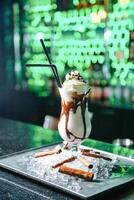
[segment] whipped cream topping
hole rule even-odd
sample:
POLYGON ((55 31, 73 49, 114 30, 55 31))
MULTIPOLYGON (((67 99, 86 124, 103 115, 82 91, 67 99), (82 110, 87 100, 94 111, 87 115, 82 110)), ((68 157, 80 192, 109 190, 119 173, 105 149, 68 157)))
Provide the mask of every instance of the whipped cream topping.
POLYGON ((65 90, 67 92, 77 92, 77 94, 86 94, 89 89, 90 88, 88 84, 80 74, 78 71, 73 71, 69 72, 66 76, 66 78, 63 84, 63 90, 65 90))
POLYGON ((78 80, 78 81, 86 83, 86 81, 84 79, 77 70, 73 71, 70 71, 72 72, 67 73, 66 77, 66 81, 73 80, 78 80))
POLYGON ((90 90, 89 84, 85 81, 78 71, 70 71, 66 76, 66 78, 63 84, 63 87, 59 89, 62 100, 62 109, 60 118, 58 126, 59 132, 62 138, 66 141, 71 142, 78 143, 89 136, 91 129, 90 115, 88 111, 88 106, 86 96, 90 90))

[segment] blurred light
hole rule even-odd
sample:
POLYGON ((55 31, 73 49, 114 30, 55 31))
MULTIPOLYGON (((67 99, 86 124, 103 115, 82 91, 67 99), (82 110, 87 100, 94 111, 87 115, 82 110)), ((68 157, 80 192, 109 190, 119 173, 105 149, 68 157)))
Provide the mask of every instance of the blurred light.
POLYGON ((123 5, 126 4, 127 4, 131 1, 129 0, 119 0, 119 3, 123 5))
POLYGON ((79 38, 80 39, 81 38, 81 34, 79 32, 75 32, 74 35, 75 38, 79 38))
POLYGON ((98 14, 100 17, 100 18, 105 19, 107 16, 107 12, 104 10, 100 10, 99 9, 98 14))
POLYGON ((47 23, 51 21, 51 17, 49 13, 45 15, 45 20, 47 23))
POLYGON ((112 34, 112 31, 110 29, 106 29, 104 33, 104 38, 107 43, 108 43, 109 40, 112 34))
POLYGON ((76 5, 80 4, 79 3, 79 0, 73 0, 73 4, 76 5))
POLYGON ((36 37, 37 35, 37 40, 44 39, 44 33, 40 32, 38 33, 37 33, 36 37))
POLYGON ((88 1, 92 4, 95 4, 96 2, 96 0, 90 0, 88 1))
POLYGON ((78 29, 76 29, 80 32, 84 32, 85 31, 85 27, 82 25, 78 26, 78 29))
MULTIPOLYGON (((65 67, 67 63, 69 69, 76 67, 84 73, 88 73, 85 69, 92 63, 96 63, 96 62, 101 64, 105 63, 105 48, 104 43, 107 43, 111 70, 113 79, 113 84, 117 84, 117 78, 121 78, 122 84, 125 79, 128 73, 132 74, 131 70, 134 66, 131 62, 128 61, 129 55, 129 47, 130 31, 134 28, 132 16, 133 16, 133 4, 126 4, 131 1, 125 0, 119 0, 114 4, 112 4, 113 9, 112 12, 108 13, 104 10, 104 6, 97 4, 100 1, 94 0, 74 0, 69 2, 71 6, 68 10, 60 11, 54 11, 54 6, 56 9, 56 3, 59 1, 53 0, 45 0, 41 0, 43 6, 39 6, 39 3, 32 0, 29 1, 31 5, 27 8, 27 13, 25 22, 24 27, 25 38, 24 42, 27 49, 27 53, 25 53, 24 57, 29 63, 36 62, 38 59, 41 63, 48 62, 40 50, 41 50, 40 43, 38 45, 35 39, 35 34, 38 40, 45 37, 46 41, 46 46, 51 48, 52 56, 53 61, 58 67, 59 72, 63 75, 67 69, 65 67), (89 2, 90 7, 78 9, 74 9, 80 2, 89 2), (100 32, 100 27, 103 27, 105 31, 100 32), (47 6, 49 3, 51 7, 50 11, 47 6), (44 22, 51 22, 45 25, 44 27, 44 22), (107 17, 107 24, 104 22, 107 17), (32 49, 33 55, 30 54, 32 49), (94 5, 90 5, 92 4, 97 3, 94 5)), ((39 84, 43 86, 43 82, 37 80, 45 80, 43 79, 52 75, 50 68, 43 71, 38 69, 38 71, 41 76, 37 75, 37 72, 29 72, 28 79, 35 80, 31 84, 32 86, 37 88, 39 84)))
POLYGON ((54 10, 57 9, 57 5, 55 4, 53 4, 52 7, 54 10))
POLYGON ((97 15, 97 13, 91 13, 90 16, 93 23, 100 23, 101 18, 100 20, 100 16, 97 15))
POLYGON ((118 60, 122 60, 124 57, 124 52, 122 51, 117 51, 115 54, 118 60))

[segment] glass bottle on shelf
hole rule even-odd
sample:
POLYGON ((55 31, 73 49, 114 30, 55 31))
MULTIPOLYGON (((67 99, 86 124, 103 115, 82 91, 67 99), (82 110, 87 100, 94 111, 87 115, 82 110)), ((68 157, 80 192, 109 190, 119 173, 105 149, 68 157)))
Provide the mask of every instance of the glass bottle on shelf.
POLYGON ((110 93, 109 102, 112 104, 114 104, 116 100, 115 91, 116 86, 117 82, 115 78, 113 77, 112 77, 109 82, 110 82, 110 93))
POLYGON ((100 80, 98 79, 96 79, 95 82, 95 99, 96 101, 100 101, 102 96, 102 89, 100 84, 100 80))
POLYGON ((132 78, 131 76, 131 80, 130 78, 128 84, 129 85, 130 93, 130 102, 133 103, 134 103, 134 74, 132 78))
POLYGON ((91 77, 90 81, 91 91, 89 94, 89 96, 88 96, 90 101, 95 101, 95 92, 94 79, 91 77))
POLYGON ((116 81, 116 83, 114 91, 116 102, 117 104, 121 102, 122 100, 122 92, 121 83, 119 79, 116 81))
POLYGON ((104 101, 108 101, 108 100, 110 96, 110 90, 109 81, 107 79, 103 79, 102 81, 103 95, 103 99, 104 101))
POLYGON ((128 77, 123 81, 122 86, 122 99, 123 103, 128 104, 130 101, 130 92, 129 81, 128 77))

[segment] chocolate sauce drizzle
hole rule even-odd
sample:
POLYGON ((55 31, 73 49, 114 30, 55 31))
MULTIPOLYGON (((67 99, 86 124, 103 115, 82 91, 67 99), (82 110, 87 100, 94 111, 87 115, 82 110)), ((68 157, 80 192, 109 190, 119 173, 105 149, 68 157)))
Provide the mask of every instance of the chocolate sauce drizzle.
POLYGON ((84 132, 82 140, 83 139, 84 139, 86 135, 86 124, 85 117, 86 103, 86 99, 84 99, 84 103, 82 104, 81 105, 81 111, 83 122, 84 128, 84 132))
POLYGON ((72 135, 75 138, 71 141, 73 142, 76 138, 77 139, 83 140, 85 138, 86 134, 86 126, 85 115, 86 105, 86 101, 87 101, 85 97, 84 96, 86 95, 77 95, 77 93, 76 93, 73 99, 75 101, 69 102, 68 101, 65 105, 65 102, 62 102, 62 107, 61 118, 63 114, 64 116, 65 114, 65 121, 66 119, 65 126, 66 132, 69 139, 70 139, 72 135), (68 130, 68 127, 69 113, 72 108, 73 113, 75 114, 77 110, 77 109, 80 105, 81 109, 81 113, 84 127, 83 137, 82 138, 74 135, 73 133, 68 130))

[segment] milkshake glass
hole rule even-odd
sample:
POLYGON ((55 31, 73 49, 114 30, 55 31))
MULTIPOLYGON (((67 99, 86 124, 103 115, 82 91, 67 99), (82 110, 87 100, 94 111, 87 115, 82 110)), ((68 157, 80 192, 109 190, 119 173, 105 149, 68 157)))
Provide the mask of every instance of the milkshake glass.
POLYGON ((90 90, 89 86, 80 75, 78 71, 73 71, 66 75, 66 79, 63 84, 63 88, 59 88, 59 90, 61 97, 61 113, 59 122, 58 127, 59 133, 63 140, 69 143, 75 144, 77 145, 83 140, 88 137, 91 131, 90 112, 89 114, 88 107, 88 102, 86 96, 90 90))

